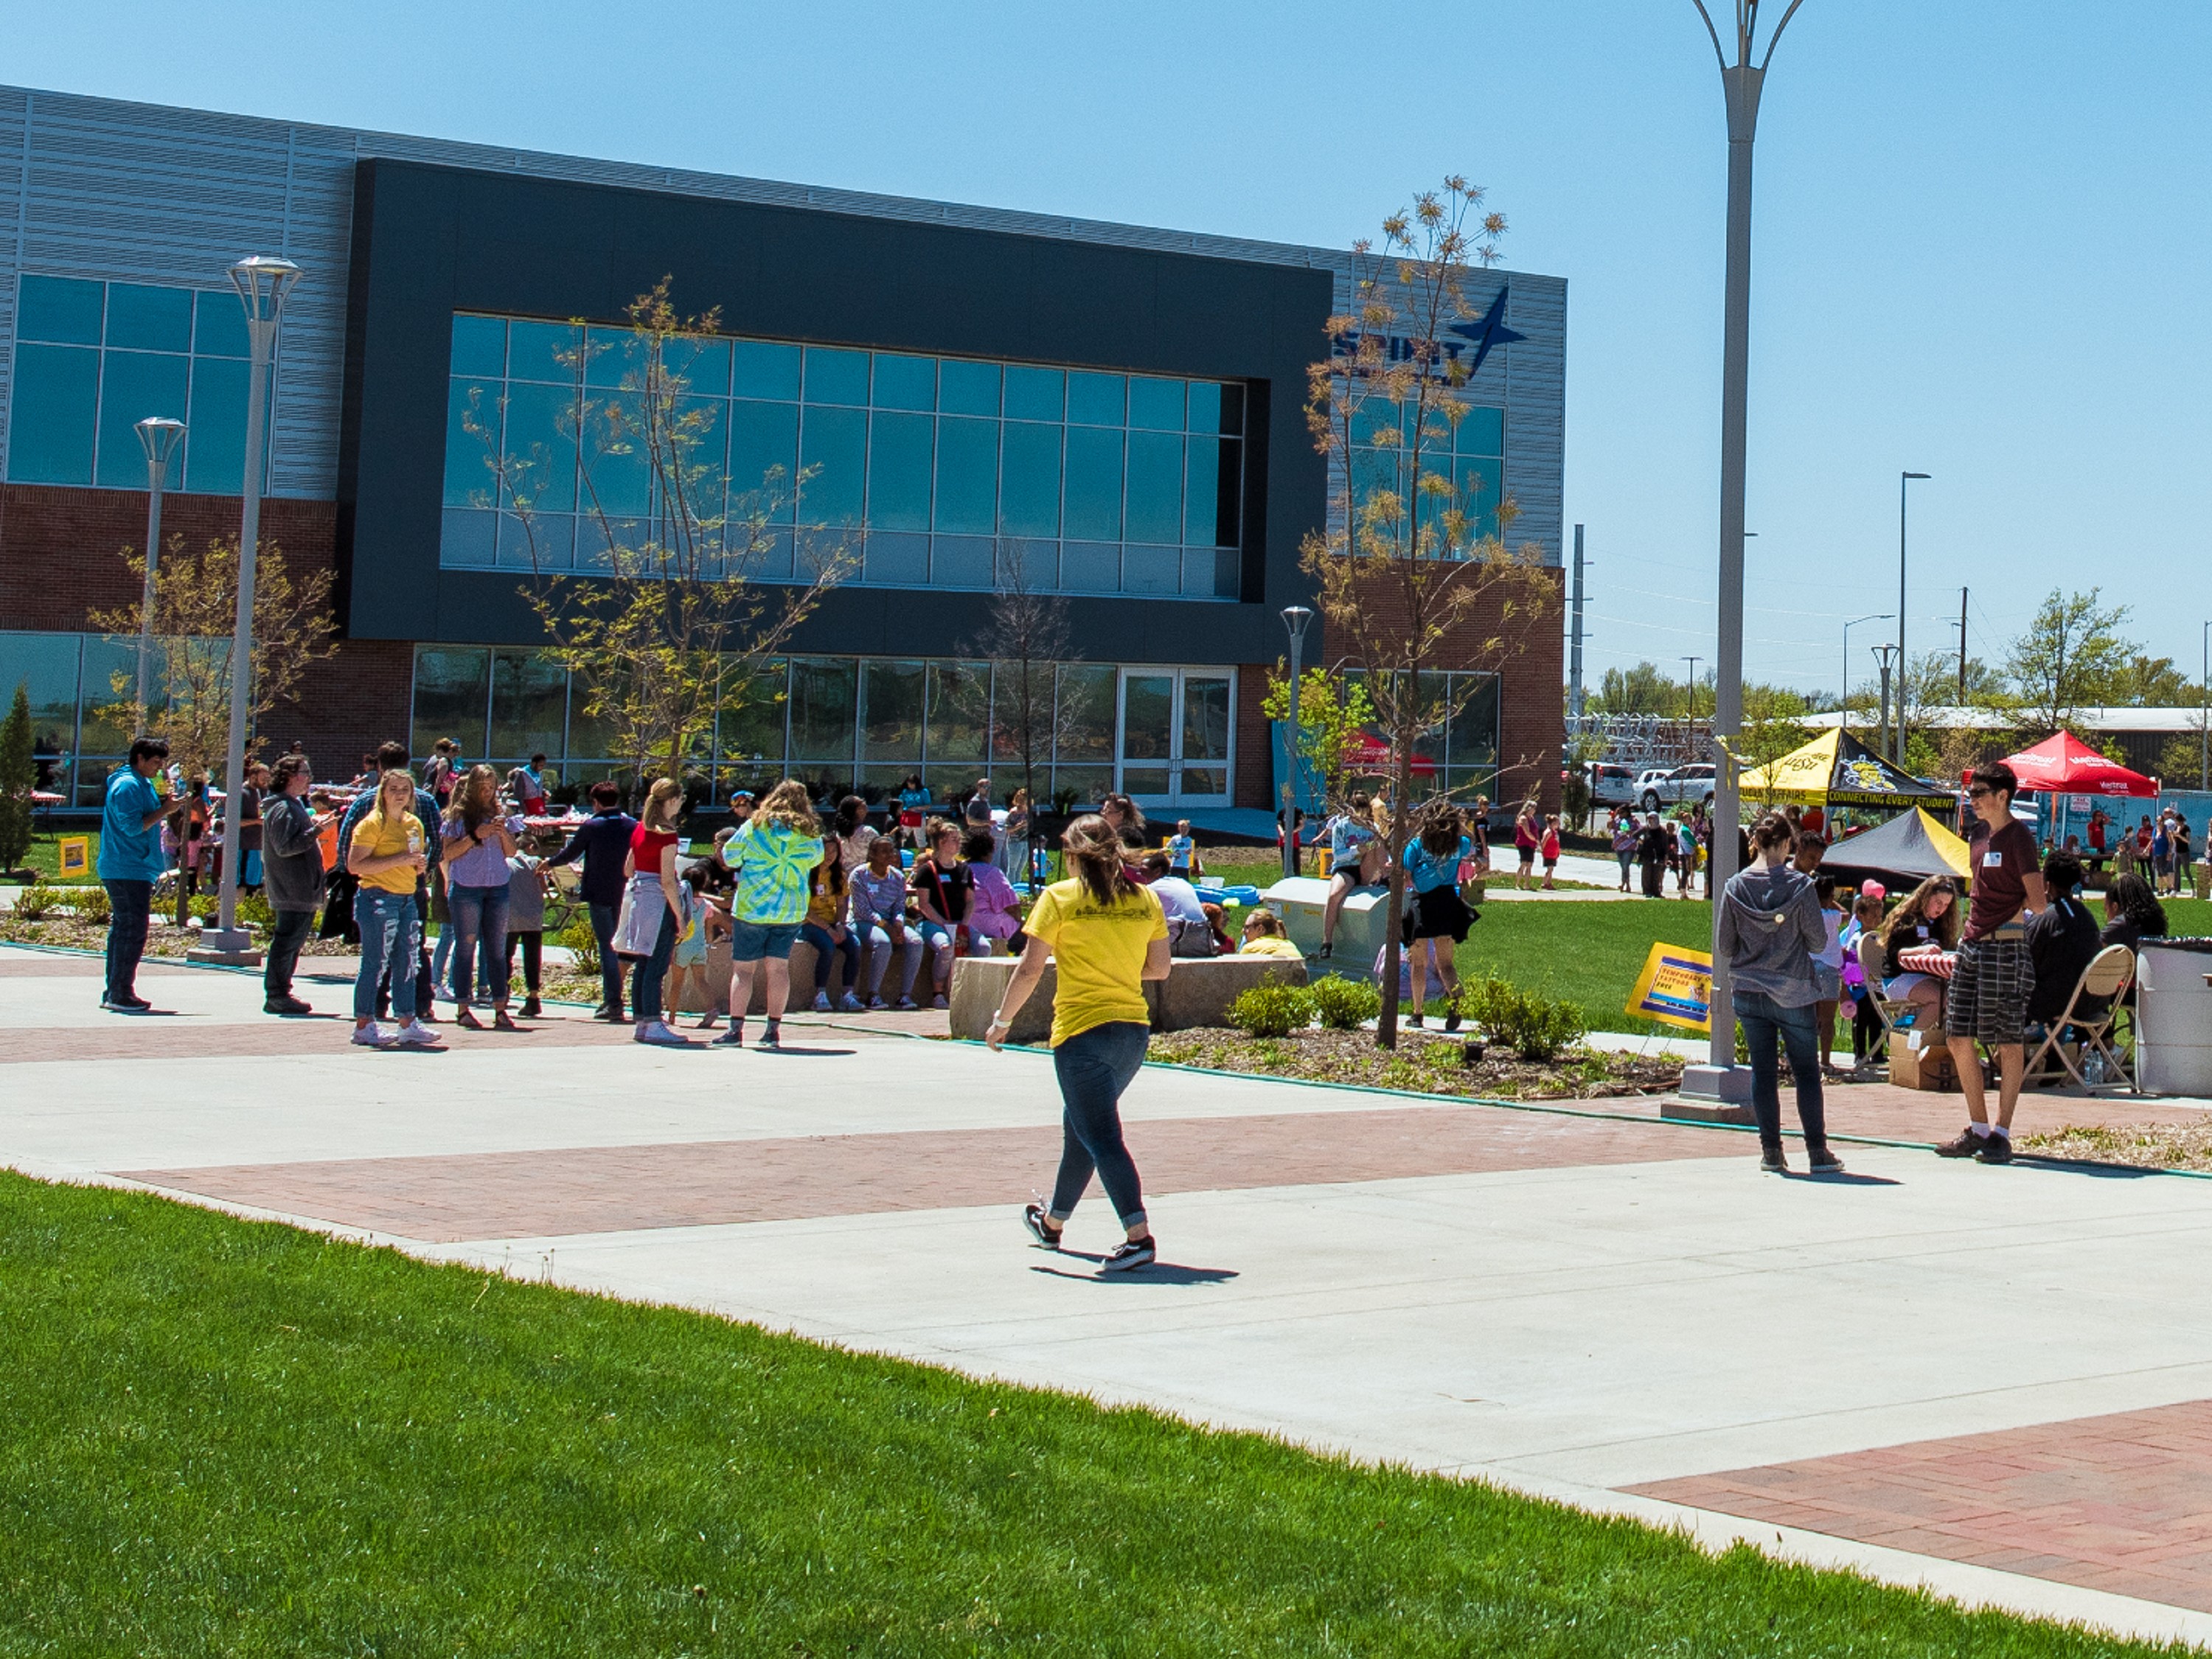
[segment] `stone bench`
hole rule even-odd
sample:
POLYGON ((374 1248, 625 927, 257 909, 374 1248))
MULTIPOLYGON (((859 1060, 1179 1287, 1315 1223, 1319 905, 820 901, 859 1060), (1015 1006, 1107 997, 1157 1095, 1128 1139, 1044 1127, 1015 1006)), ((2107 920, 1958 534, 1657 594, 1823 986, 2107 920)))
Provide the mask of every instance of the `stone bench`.
MULTIPOLYGON (((731 945, 726 936, 709 942, 703 984, 697 970, 688 975, 680 1007, 672 1005, 672 1012, 704 1013, 710 1007, 726 1014, 731 978, 731 945)), ((804 1012, 812 1009, 817 951, 805 942, 794 942, 790 956, 791 985, 786 1012, 804 1012)), ((757 1015, 766 1012, 766 975, 761 969, 756 969, 750 1013, 757 1015)), ((833 1007, 849 988, 844 982, 844 962, 842 952, 833 971, 830 989, 833 1007)), ((927 1000, 927 983, 918 982, 916 991, 927 1000)))
MULTIPOLYGON (((1165 1031, 1228 1024, 1227 1009, 1243 992, 1266 983, 1306 984, 1305 964, 1276 957, 1232 956, 1211 958, 1176 958, 1165 981, 1149 981, 1143 987, 1152 1030, 1165 1031)), ((951 1035, 981 1041, 1001 1002, 1017 963, 1012 957, 963 958, 954 964, 950 998, 951 1035)), ((1013 1022, 1009 1040, 1020 1044, 1042 1043, 1049 1036, 1057 968, 1048 963, 1042 979, 1013 1022)))

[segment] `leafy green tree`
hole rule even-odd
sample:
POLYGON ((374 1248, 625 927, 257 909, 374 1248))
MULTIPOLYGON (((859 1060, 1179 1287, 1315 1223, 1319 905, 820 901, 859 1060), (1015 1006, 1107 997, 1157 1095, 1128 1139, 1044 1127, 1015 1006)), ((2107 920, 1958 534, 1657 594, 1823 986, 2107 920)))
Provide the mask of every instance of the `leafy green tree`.
POLYGON ((0 728, 0 870, 20 867, 27 855, 32 839, 33 813, 32 794, 37 781, 27 680, 18 682, 9 711, 0 728))
POLYGON ((2106 690, 2106 702, 2109 706, 2142 707, 2191 707, 2201 702, 2201 689, 2197 682, 2178 667, 2171 657, 2154 657, 2137 652, 2115 673, 2106 690))
POLYGON ((2074 725, 2082 709, 2104 705, 2140 653, 2119 631, 2130 615, 2128 607, 2100 605, 2101 589, 2094 587, 2086 593, 2051 591, 2026 631, 2012 643, 2006 665, 2024 726, 2039 738, 2074 725))
MULTIPOLYGON (((1347 779, 1347 753, 1375 717, 1363 678, 1344 676, 1317 667, 1305 669, 1300 676, 1297 747, 1302 765, 1321 781, 1325 800, 1333 806, 1343 799, 1347 779)), ((1289 719, 1289 684, 1287 670, 1280 662, 1270 675, 1262 710, 1271 721, 1289 719)))

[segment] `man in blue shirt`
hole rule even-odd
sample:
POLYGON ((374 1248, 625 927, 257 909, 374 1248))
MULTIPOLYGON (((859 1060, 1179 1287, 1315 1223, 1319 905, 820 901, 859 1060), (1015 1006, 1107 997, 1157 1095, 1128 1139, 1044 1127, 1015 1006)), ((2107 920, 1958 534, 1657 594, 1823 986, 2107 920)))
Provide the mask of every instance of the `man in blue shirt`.
POLYGON ((623 965, 611 946, 626 885, 625 866, 636 820, 619 809, 620 793, 614 782, 604 781, 592 785, 589 793, 594 815, 574 832, 568 844, 545 862, 554 867, 583 859, 583 872, 578 890, 586 904, 599 952, 603 987, 603 1001, 592 1018, 609 1023, 625 1024, 623 1010, 623 965))
POLYGON ((97 873, 110 899, 111 918, 106 945, 106 983, 100 1006, 112 1012, 143 1012, 152 1006, 135 993, 135 977, 147 941, 152 886, 167 867, 160 843, 159 824, 177 808, 157 791, 152 781, 167 758, 169 747, 159 738, 141 738, 131 744, 126 766, 111 775, 105 798, 97 873))

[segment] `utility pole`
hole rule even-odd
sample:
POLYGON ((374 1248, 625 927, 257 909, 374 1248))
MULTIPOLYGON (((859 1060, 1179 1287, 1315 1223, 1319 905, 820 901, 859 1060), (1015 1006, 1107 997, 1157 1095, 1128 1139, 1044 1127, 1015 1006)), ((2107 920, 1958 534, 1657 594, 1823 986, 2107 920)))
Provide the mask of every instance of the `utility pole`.
POLYGON ((1698 663, 1705 659, 1698 655, 1686 655, 1679 659, 1689 665, 1687 684, 1689 719, 1693 722, 1697 717, 1697 692, 1698 682, 1696 670, 1698 663))
POLYGON ((1962 586, 1960 624, 1960 640, 1957 706, 1964 708, 1966 698, 1967 616, 1969 588, 1962 586))
POLYGON ((1899 696, 1898 718, 1893 729, 1894 745, 1889 758, 1902 769, 1905 737, 1902 719, 1906 660, 1906 614, 1907 493, 1910 482, 1928 480, 1931 475, 1909 471, 1900 472, 1899 521, 1899 600, 1898 639, 1896 643, 1899 696))
POLYGON ((1899 647, 1890 644, 1872 647, 1880 662, 1881 684, 1881 747, 1878 752, 1887 752, 1889 747, 1892 730, 1891 715, 1891 667, 1893 657, 1899 653, 1899 647))
POLYGON ((1574 538, 1571 615, 1570 712, 1578 721, 1584 714, 1585 699, 1583 659, 1585 588, 1584 526, 1578 523, 1574 527, 1574 538))

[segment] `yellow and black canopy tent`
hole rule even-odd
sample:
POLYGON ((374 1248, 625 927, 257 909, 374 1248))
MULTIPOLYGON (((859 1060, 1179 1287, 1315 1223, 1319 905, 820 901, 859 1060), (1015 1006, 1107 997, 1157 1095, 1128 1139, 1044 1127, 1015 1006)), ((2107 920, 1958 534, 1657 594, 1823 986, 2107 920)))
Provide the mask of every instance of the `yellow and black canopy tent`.
POLYGON ((1922 809, 1914 808, 1872 830, 1833 842, 1824 851, 1821 870, 1853 879, 1875 875, 1917 880, 1947 873, 1964 882, 1970 874, 1972 858, 1969 845, 1922 809))
POLYGON ((1920 781, 1882 759, 1841 729, 1828 732, 1768 764, 1743 772, 1739 781, 1740 797, 1747 810, 1758 805, 1799 805, 1894 811, 1913 807, 1954 812, 1956 798, 1950 791, 1920 781))

